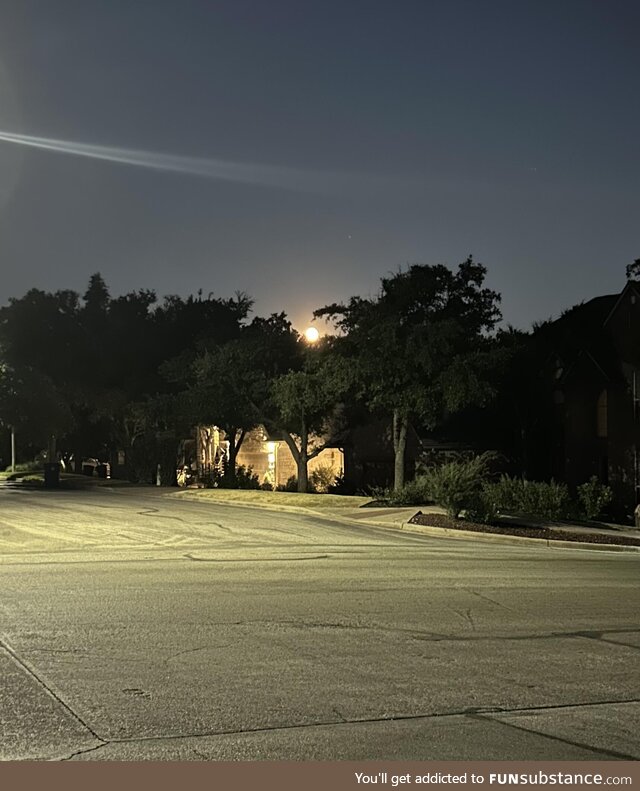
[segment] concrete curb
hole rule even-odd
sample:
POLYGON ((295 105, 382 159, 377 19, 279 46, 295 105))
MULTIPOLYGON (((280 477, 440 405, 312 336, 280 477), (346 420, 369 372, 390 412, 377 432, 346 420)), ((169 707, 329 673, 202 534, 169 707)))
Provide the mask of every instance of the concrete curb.
POLYGON ((602 551, 615 551, 640 552, 639 546, 561 540, 557 539, 540 539, 523 536, 505 535, 436 527, 404 523, 399 529, 403 531, 423 534, 436 537, 441 537, 445 536, 452 539, 470 539, 489 542, 496 541, 500 543, 516 546, 521 544, 551 549, 557 548, 597 550, 602 551))

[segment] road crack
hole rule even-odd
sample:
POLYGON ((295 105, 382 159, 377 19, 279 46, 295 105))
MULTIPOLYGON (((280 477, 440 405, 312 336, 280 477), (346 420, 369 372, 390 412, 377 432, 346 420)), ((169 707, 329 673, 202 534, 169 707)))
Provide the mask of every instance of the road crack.
MULTIPOLYGON (((638 761, 638 756, 628 754, 607 748, 601 748, 582 742, 550 734, 532 727, 528 727, 506 720, 497 718, 495 714, 510 714, 517 713, 517 710, 505 711, 493 711, 489 710, 485 713, 478 711, 467 715, 472 719, 495 722, 512 729, 529 734, 534 734, 558 743, 576 747, 605 756, 622 760, 638 761)), ((607 705, 605 704, 579 704, 574 706, 548 707, 541 707, 550 709, 557 708, 577 708, 594 705, 607 705)), ((523 713, 540 711, 540 708, 524 709, 523 713)))
POLYGON ((108 743, 112 745, 162 741, 173 741, 192 738, 208 738, 220 736, 236 736, 252 734, 309 729, 334 726, 359 725, 394 722, 398 723, 464 717, 478 720, 495 722, 552 739, 599 753, 627 760, 637 760, 637 756, 632 756, 566 740, 496 719, 497 716, 524 714, 562 709, 571 709, 618 704, 640 703, 640 699, 626 699, 532 707, 518 707, 514 708, 488 707, 470 708, 425 714, 405 715, 401 714, 362 718, 348 718, 334 706, 331 710, 338 719, 319 720, 312 722, 267 726, 191 732, 178 734, 174 733, 132 737, 123 737, 111 739, 108 743))
POLYGON ((0 649, 4 650, 23 671, 30 677, 74 719, 89 733, 98 741, 102 744, 106 743, 81 716, 69 706, 36 672, 32 667, 19 657, 16 651, 7 643, 5 639, 0 639, 0 649))

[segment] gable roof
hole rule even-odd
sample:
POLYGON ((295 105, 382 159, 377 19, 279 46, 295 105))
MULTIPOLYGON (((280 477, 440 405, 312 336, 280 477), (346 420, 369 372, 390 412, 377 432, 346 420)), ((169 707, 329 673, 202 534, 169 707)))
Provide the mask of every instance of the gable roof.
POLYGON ((629 280, 615 302, 605 319, 603 323, 605 325, 609 322, 611 318, 615 313, 629 291, 632 291, 636 297, 640 298, 640 282, 631 280, 629 280))
POLYGON ((565 382, 578 370, 578 363, 581 359, 589 361, 604 378, 610 381, 622 381, 623 377, 617 352, 605 324, 620 299, 621 295, 611 294, 597 297, 569 309, 558 319, 539 328, 536 333, 548 351, 548 357, 556 356, 561 359, 566 370, 561 380, 565 382))

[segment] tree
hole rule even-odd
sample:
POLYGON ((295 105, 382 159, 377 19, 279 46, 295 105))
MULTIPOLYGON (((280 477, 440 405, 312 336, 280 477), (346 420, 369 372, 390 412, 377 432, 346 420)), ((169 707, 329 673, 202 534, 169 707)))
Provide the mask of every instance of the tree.
POLYGON ((333 354, 329 343, 325 341, 324 348, 313 348, 306 350, 306 360, 303 369, 289 372, 274 379, 271 389, 272 402, 275 409, 273 422, 279 429, 296 462, 299 493, 308 490, 308 462, 320 454, 334 438, 336 424, 331 425, 331 419, 336 417, 337 409, 349 385, 349 369, 342 359, 333 354))
POLYGON ((51 439, 64 434, 73 426, 73 417, 65 399, 49 377, 28 366, 16 367, 0 362, 0 424, 19 437, 22 445, 54 448, 55 444, 51 439))
POLYGON ((200 344, 202 351, 196 356, 186 353, 162 366, 162 373, 170 381, 181 386, 180 402, 184 413, 189 415, 193 424, 215 424, 224 431, 229 444, 229 457, 225 475, 230 479, 235 479, 237 456, 247 431, 260 423, 272 425, 274 417, 270 389, 274 378, 301 365, 299 337, 283 313, 264 318, 256 317, 249 325, 241 326, 236 337, 217 346, 212 339, 200 344))
MULTIPOLYGON (((113 299, 101 274, 92 275, 83 297, 72 291, 45 292, 34 289, 0 309, 0 339, 4 359, 12 370, 43 378, 42 394, 27 411, 32 425, 39 425, 37 418, 56 417, 48 406, 62 398, 74 416, 73 430, 66 430, 65 447, 79 462, 84 455, 98 455, 116 447, 130 450, 131 404, 145 404, 149 413, 146 419, 150 433, 179 431, 180 410, 163 408, 161 418, 151 405, 160 403, 163 396, 176 396, 176 387, 160 375, 159 368, 168 359, 182 355, 190 360, 197 354, 236 338, 251 308, 251 298, 240 292, 230 299, 207 297, 166 297, 161 305, 157 305, 155 291, 143 289, 113 299), (55 398, 46 394, 55 389, 55 398)), ((22 400, 27 408, 27 394, 23 393, 22 400)))
POLYGON ((307 461, 318 455, 326 445, 317 435, 325 430, 338 399, 343 392, 346 375, 340 359, 331 356, 328 342, 323 348, 309 349, 283 313, 264 318, 257 317, 248 325, 241 328, 239 336, 219 346, 208 346, 192 361, 188 355, 173 360, 161 368, 168 380, 182 384, 181 403, 185 412, 191 415, 193 423, 211 423, 223 429, 229 443, 229 457, 226 474, 232 479, 235 475, 237 456, 247 431, 261 423, 271 432, 281 435, 291 450, 297 465, 299 491, 307 491, 307 461))
POLYGON ((627 265, 626 270, 626 274, 627 280, 640 280, 640 258, 635 260, 632 264, 627 265))
POLYGON ((442 265, 415 265, 382 280, 379 294, 374 298, 352 297, 347 304, 333 304, 317 310, 314 315, 330 317, 343 334, 339 344, 342 352, 351 362, 359 383, 359 396, 370 409, 387 415, 391 418, 394 455, 394 489, 404 486, 405 455, 408 429, 412 419, 418 418, 425 428, 432 430, 448 415, 470 404, 482 404, 490 398, 492 390, 485 374, 492 358, 491 333, 500 318, 499 294, 483 286, 487 268, 469 258, 454 272, 442 265))
POLYGON ((96 316, 106 316, 109 307, 110 299, 109 291, 103 278, 100 273, 95 273, 90 278, 87 289, 83 297, 84 303, 84 311, 87 315, 96 316))
MULTIPOLYGON (((254 427, 260 419, 259 409, 255 403, 260 401, 261 388, 258 373, 254 366, 255 357, 244 338, 234 340, 220 347, 205 351, 190 363, 186 373, 177 374, 180 379, 187 384, 187 389, 181 394, 180 401, 184 414, 190 415, 192 424, 214 424, 223 430, 228 443, 228 462, 224 473, 230 482, 236 479, 236 460, 247 431, 254 427)), ((171 377, 170 366, 165 366, 164 371, 171 377)))

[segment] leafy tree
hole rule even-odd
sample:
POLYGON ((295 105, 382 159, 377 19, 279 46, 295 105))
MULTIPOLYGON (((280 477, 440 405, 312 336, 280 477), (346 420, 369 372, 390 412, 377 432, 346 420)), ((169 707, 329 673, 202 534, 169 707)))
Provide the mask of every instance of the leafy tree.
MULTIPOLYGON (((229 458, 225 473, 230 483, 236 479, 236 459, 247 431, 255 426, 259 420, 259 410, 254 401, 259 401, 256 391, 260 384, 253 365, 253 356, 243 340, 237 339, 220 347, 205 351, 189 364, 187 370, 177 374, 177 380, 187 384, 187 389, 179 396, 183 414, 190 416, 192 424, 214 424, 223 430, 229 443, 229 458)), ((163 370, 168 377, 176 376, 176 361, 171 365, 164 366, 163 370)))
POLYGON ((412 419, 418 418, 425 427, 432 430, 448 415, 470 404, 486 402, 493 393, 485 374, 492 361, 491 333, 500 317, 499 294, 483 286, 487 268, 469 258, 454 272, 442 265, 415 265, 382 280, 379 294, 374 298, 352 297, 347 304, 333 304, 317 310, 314 315, 330 317, 343 334, 340 345, 343 354, 350 359, 359 382, 359 396, 370 409, 386 414, 391 418, 395 461, 394 468, 394 487, 397 491, 403 486, 408 428, 412 419))
MULTIPOLYGON (((78 463, 84 455, 103 454, 115 446, 130 450, 131 404, 150 403, 159 397, 172 395, 176 388, 158 373, 164 360, 182 355, 192 358, 200 350, 216 346, 237 337, 251 306, 251 301, 243 292, 230 299, 207 297, 168 297, 158 306, 155 291, 143 289, 113 299, 101 274, 92 275, 83 297, 72 291, 45 292, 34 289, 0 309, 0 337, 6 361, 15 370, 31 372, 30 376, 40 376, 55 389, 56 398, 62 398, 74 416, 74 429, 66 431, 65 450, 74 454, 78 463)), ((53 415, 44 403, 57 401, 44 396, 33 406, 44 417, 53 415)), ((179 414, 173 411, 174 431, 178 430, 179 414)), ((37 426, 36 415, 30 412, 30 422, 37 426)))
POLYGON ((626 270, 626 274, 627 280, 640 280, 640 258, 635 260, 632 264, 627 265, 626 270))
POLYGON ((269 394, 273 378, 301 365, 299 338, 284 314, 274 314, 267 318, 256 317, 250 324, 240 328, 238 336, 221 345, 216 345, 211 341, 201 344, 203 350, 193 359, 189 352, 164 364, 161 371, 168 380, 183 387, 180 400, 184 414, 189 415, 193 424, 215 424, 224 431, 229 444, 229 461, 226 472, 228 482, 233 483, 236 473, 236 459, 247 431, 260 423, 273 425, 273 407, 269 394))
POLYGON ((82 336, 79 318, 79 295, 72 291, 60 291, 48 293, 32 288, 20 299, 10 299, 9 304, 0 308, 0 341, 5 361, 18 369, 25 364, 48 376, 65 391, 80 377, 77 355, 79 340, 82 336))
POLYGON ((49 377, 28 366, 23 366, 19 369, 4 363, 0 363, 0 425, 14 432, 20 439, 22 445, 41 448, 48 445, 50 449, 55 450, 55 444, 51 439, 65 434, 73 424, 73 418, 67 402, 49 377))
POLYGON ((321 349, 308 349, 284 313, 265 318, 257 317, 247 326, 242 327, 238 337, 220 346, 209 346, 192 361, 188 355, 173 360, 161 368, 168 380, 182 384, 181 404, 185 413, 191 415, 193 423, 212 423, 223 429, 229 442, 229 461, 227 475, 231 481, 235 478, 236 458, 247 431, 259 424, 265 425, 270 432, 281 435, 291 450, 298 468, 298 488, 306 492, 308 481, 308 460, 318 455, 325 446, 317 435, 325 431, 340 394, 344 392, 344 367, 339 359, 330 355, 328 345, 321 349))
POLYGON ((292 454, 297 466, 298 492, 306 492, 308 488, 308 462, 320 454, 334 439, 337 428, 336 423, 337 409, 349 386, 349 370, 342 359, 331 353, 331 347, 327 343, 324 348, 313 348, 306 351, 306 360, 302 369, 288 372, 274 379, 271 390, 272 401, 275 411, 272 421, 280 430, 284 439, 292 454))

